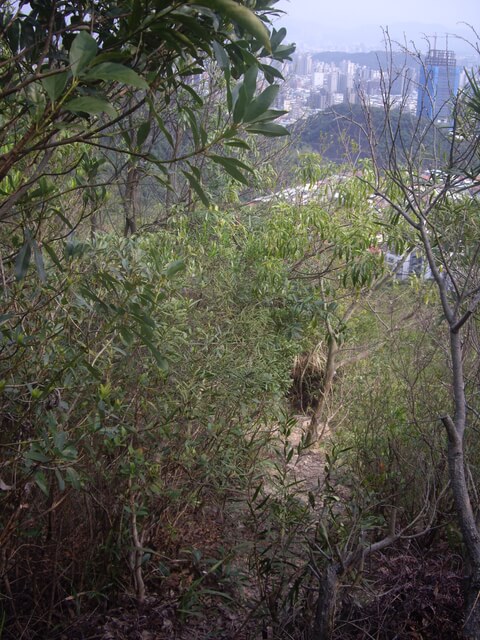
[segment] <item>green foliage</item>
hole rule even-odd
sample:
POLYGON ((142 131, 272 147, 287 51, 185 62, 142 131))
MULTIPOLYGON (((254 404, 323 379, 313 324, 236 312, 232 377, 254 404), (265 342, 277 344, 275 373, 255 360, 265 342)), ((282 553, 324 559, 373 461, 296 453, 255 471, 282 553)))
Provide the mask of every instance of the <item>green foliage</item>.
POLYGON ((423 167, 437 166, 435 160, 448 154, 448 136, 442 128, 428 127, 426 133, 424 127, 419 125, 415 116, 392 110, 389 114, 391 131, 396 131, 399 126, 402 133, 392 141, 389 136, 389 130, 386 126, 386 113, 383 107, 368 107, 368 119, 365 108, 361 105, 353 105, 341 104, 327 111, 321 112, 296 125, 300 140, 306 147, 321 154, 327 160, 340 164, 354 163, 361 159, 370 159, 373 151, 379 166, 386 168, 390 149, 394 147, 401 164, 408 154, 419 161, 423 167), (373 138, 375 149, 370 148, 373 138))
MULTIPOLYGON (((3 7, 1 40, 0 193, 1 248, 0 383, 1 422, 0 531, 3 578, 8 590, 7 613, 22 633, 44 637, 73 600, 79 613, 87 600, 127 591, 142 602, 145 588, 177 598, 179 617, 199 615, 210 597, 229 607, 251 591, 259 595, 251 616, 270 620, 275 637, 297 637, 310 625, 311 595, 326 568, 354 556, 385 533, 392 510, 410 535, 425 526, 450 524, 451 508, 445 492, 445 462, 436 424, 438 407, 449 403, 442 339, 437 330, 438 306, 429 284, 416 280, 411 288, 387 280, 383 252, 386 246, 401 253, 417 246, 417 233, 399 218, 406 194, 391 175, 380 175, 366 161, 342 175, 311 153, 299 157, 296 178, 304 186, 221 213, 211 199, 240 202, 234 183, 253 189, 258 182, 278 190, 272 168, 254 167, 264 156, 253 136, 282 137, 288 132, 274 121, 284 113, 273 108, 282 74, 265 60, 284 61, 292 52, 283 29, 270 29, 275 1, 243 2, 217 0, 163 3, 161 7, 121 1, 118 5, 95 3, 88 8, 46 3, 3 7), (307 452, 307 437, 285 410, 295 356, 317 353, 315 401, 328 400, 324 423, 335 432, 317 456, 317 482, 309 486, 296 474, 307 452), (142 200, 148 190, 154 204, 142 220, 156 231, 121 240, 116 235, 120 203, 128 221, 147 208, 142 200), (213 528, 225 545, 209 550, 197 523, 213 528), (387 207, 381 206, 372 185, 385 177, 387 207), (330 388, 326 386, 327 355, 332 354, 330 388), (120 198, 110 185, 118 180, 120 198)), ((428 212, 434 256, 466 291, 463 307, 479 292, 462 286, 477 277, 478 214, 474 201, 448 189, 428 212)), ((465 355, 466 387, 473 398, 478 384, 478 357, 465 355)), ((422 194, 436 195, 437 184, 421 177, 422 194)), ((478 455, 474 444, 470 450, 474 468, 478 455)))
MULTIPOLYGON (((258 457, 270 435, 261 435, 262 426, 280 410, 288 385, 294 342, 279 328, 270 308, 252 293, 251 277, 262 257, 246 259, 249 233, 228 215, 210 214, 192 219, 180 218, 165 232, 123 242, 112 237, 98 238, 94 245, 72 242, 50 246, 44 267, 47 280, 42 284, 27 276, 3 290, 1 358, 9 364, 3 374, 1 402, 4 419, 1 442, 3 466, 2 482, 11 489, 2 492, 2 540, 6 555, 16 554, 27 537, 40 541, 49 527, 48 509, 52 504, 60 519, 50 532, 56 551, 53 557, 49 546, 42 549, 46 566, 55 562, 61 579, 54 587, 64 597, 87 582, 90 591, 102 593, 118 587, 128 574, 126 561, 131 544, 132 503, 144 544, 163 554, 172 546, 179 514, 200 508, 205 501, 222 504, 234 487, 237 493, 248 486, 251 474, 257 473, 258 457), (16 511, 16 501, 28 497, 28 507, 16 511), (157 529, 159 512, 163 514, 163 531, 157 529)), ((36 584, 48 579, 44 573, 28 574, 29 551, 16 557, 31 585, 22 584, 22 597, 32 598, 36 584)), ((284 268, 271 265, 272 283, 287 279, 284 268)), ((33 620, 40 619, 44 602, 33 606, 33 620)), ((148 580, 150 566, 144 565, 148 580)))
POLYGON ((292 618, 301 619, 304 594, 304 590, 310 582, 305 561, 308 550, 309 533, 313 530, 316 515, 314 511, 316 489, 306 485, 306 478, 297 477, 296 466, 302 455, 308 454, 308 446, 303 438, 295 445, 297 425, 295 418, 284 415, 278 421, 270 455, 268 480, 257 479, 252 485, 248 502, 249 514, 247 522, 253 533, 253 546, 250 559, 251 569, 258 592, 258 621, 269 619, 276 637, 287 637, 293 632, 298 621, 292 622, 292 618))
MULTIPOLYGON (((285 29, 268 31, 275 2, 265 2, 256 10, 230 0, 204 2, 169 3, 158 9, 143 3, 97 4, 90 6, 88 18, 81 7, 45 3, 16 9, 7 4, 0 13, 3 79, 0 121, 0 220, 13 219, 21 228, 23 223, 20 203, 31 204, 35 188, 44 177, 59 176, 60 182, 77 168, 79 143, 108 150, 111 164, 123 162, 112 158, 115 154, 130 156, 132 164, 142 162, 142 173, 152 172, 159 183, 172 192, 178 181, 167 169, 178 162, 192 190, 206 206, 210 198, 202 185, 201 158, 208 157, 236 180, 246 185, 249 166, 223 149, 225 142, 235 142, 244 130, 254 124, 251 134, 285 135, 288 131, 272 122, 282 113, 268 109, 279 88, 280 73, 264 62, 265 58, 283 61, 295 50, 282 42, 286 34, 285 29), (227 106, 215 126, 205 127, 205 93, 201 83, 214 76, 217 60, 227 106), (243 77, 248 91, 236 105, 236 90, 243 85, 243 77), (262 76, 269 86, 257 92, 256 79, 262 76), (140 135, 132 136, 130 132, 137 128, 140 135)), ((117 171, 109 172, 104 166, 103 183, 118 179, 117 171)), ((63 191, 60 183, 50 196, 51 202, 63 191)), ((72 219, 69 224, 74 228, 79 221, 72 219)))
POLYGON ((448 374, 441 347, 442 338, 438 320, 438 302, 434 299, 429 299, 431 284, 419 284, 417 291, 405 284, 386 287, 372 301, 371 310, 365 311, 352 328, 365 341, 369 333, 377 345, 371 358, 360 361, 345 371, 341 384, 347 395, 337 392, 343 399, 344 420, 334 439, 338 447, 344 450, 342 480, 358 497, 354 500, 360 504, 368 498, 370 513, 386 520, 392 507, 398 510, 397 523, 399 527, 415 522, 414 533, 435 524, 441 525, 451 518, 449 496, 444 494, 447 483, 445 454, 438 417, 438 407, 448 403, 448 392, 442 382, 448 374), (395 333, 389 330, 394 325, 395 333))

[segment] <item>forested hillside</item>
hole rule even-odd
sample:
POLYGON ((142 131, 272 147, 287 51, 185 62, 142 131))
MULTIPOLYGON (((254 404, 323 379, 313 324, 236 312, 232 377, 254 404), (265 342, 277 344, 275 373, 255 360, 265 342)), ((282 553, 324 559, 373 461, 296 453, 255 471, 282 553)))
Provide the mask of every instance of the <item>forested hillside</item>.
POLYGON ((420 128, 417 117, 400 109, 395 109, 390 112, 381 107, 367 107, 361 104, 341 104, 296 123, 294 130, 298 136, 299 146, 315 151, 327 160, 338 164, 355 163, 362 159, 369 159, 374 155, 376 163, 382 167, 387 166, 392 147, 400 158, 404 161, 405 155, 414 150, 422 158, 425 168, 435 167, 439 157, 446 158, 450 150, 449 133, 443 126, 431 127, 425 122, 420 128), (398 134, 392 140, 392 129, 398 134))
POLYGON ((273 1, 186 0, 67 3, 44 0, 27 4, 4 1, 0 8, 0 632, 1 640, 207 640, 304 640, 480 638, 480 537, 477 524, 480 451, 477 435, 480 424, 480 182, 480 88, 474 73, 455 101, 449 132, 393 109, 353 111, 319 116, 287 132, 274 105, 283 80, 279 68, 294 52, 273 1), (345 148, 329 156, 330 141, 336 137, 345 148))

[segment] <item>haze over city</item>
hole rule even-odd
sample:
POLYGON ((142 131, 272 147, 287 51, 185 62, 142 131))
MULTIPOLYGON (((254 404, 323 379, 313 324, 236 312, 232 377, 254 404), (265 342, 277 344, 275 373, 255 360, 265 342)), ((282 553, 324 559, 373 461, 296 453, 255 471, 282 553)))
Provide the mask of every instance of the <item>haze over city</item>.
POLYGON ((390 34, 394 39, 407 42, 414 41, 417 46, 423 48, 426 38, 444 38, 448 34, 452 47, 459 51, 467 48, 463 40, 453 37, 457 35, 471 41, 475 39, 472 29, 468 25, 478 29, 480 10, 477 0, 460 0, 454 3, 427 1, 405 0, 400 3, 388 3, 381 0, 369 0, 359 3, 352 0, 345 0, 341 3, 317 2, 317 0, 280 0, 277 7, 286 13, 281 19, 281 23, 287 28, 289 39, 294 41, 301 47, 308 47, 316 49, 337 49, 365 50, 381 47, 383 42, 382 28, 388 28, 390 34))

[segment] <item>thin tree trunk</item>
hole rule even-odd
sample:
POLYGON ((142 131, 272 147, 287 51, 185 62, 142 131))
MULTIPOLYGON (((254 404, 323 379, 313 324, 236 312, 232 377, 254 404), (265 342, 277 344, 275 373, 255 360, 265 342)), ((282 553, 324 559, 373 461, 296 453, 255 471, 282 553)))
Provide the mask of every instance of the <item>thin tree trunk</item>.
MULTIPOLYGON (((386 84, 383 90, 385 117, 385 131, 387 135, 389 152, 385 174, 399 190, 399 198, 393 196, 380 184, 381 172, 376 170, 376 184, 371 186, 378 195, 419 234, 431 272, 439 294, 445 320, 449 329, 452 385, 453 417, 446 415, 441 418, 448 436, 447 450, 450 482, 456 513, 464 544, 469 565, 465 595, 464 639, 480 640, 480 536, 469 491, 468 472, 465 457, 465 431, 468 426, 462 351, 462 328, 472 315, 480 302, 476 268, 478 261, 478 242, 469 264, 464 262, 466 269, 463 274, 455 268, 455 256, 462 256, 461 261, 469 260, 469 251, 465 251, 465 239, 457 236, 457 246, 453 248, 448 238, 449 230, 436 221, 434 212, 451 198, 452 191, 451 174, 456 173, 458 166, 467 166, 478 151, 478 140, 473 130, 461 138, 466 145, 460 152, 456 144, 456 131, 458 102, 453 102, 454 122, 447 166, 447 178, 427 187, 422 176, 424 159, 419 154, 419 144, 416 136, 406 143, 402 138, 401 117, 404 105, 400 106, 400 116, 392 119, 390 102, 391 84, 386 84), (398 141, 403 158, 397 155, 396 147, 398 141), (463 309, 470 299, 468 309, 463 309)), ((423 143, 427 141, 426 133, 431 130, 436 136, 439 132, 432 119, 428 127, 424 128, 425 119, 418 119, 414 129, 423 143)), ((438 166, 439 159, 435 158, 434 166, 438 166)), ((436 143, 433 147, 436 154, 436 143)))
POLYGON ((311 640, 330 640, 334 630, 337 597, 340 581, 339 572, 340 568, 337 563, 328 567, 324 576, 319 585, 318 598, 316 605, 315 618, 312 631, 311 640))
POLYGON ((471 640, 480 640, 480 538, 469 494, 465 467, 464 444, 464 434, 467 419, 466 412, 467 405, 465 396, 461 337, 460 332, 450 329, 450 345, 452 360, 452 367, 455 408, 454 420, 449 416, 445 416, 441 419, 448 433, 448 454, 449 474, 455 506, 461 531, 468 555, 469 573, 466 577, 464 638, 471 640))
POLYGON ((143 546, 143 536, 140 536, 138 530, 137 515, 134 492, 132 492, 131 479, 129 479, 129 489, 131 492, 129 497, 131 525, 131 533, 133 545, 130 554, 130 565, 132 572, 137 602, 140 606, 144 603, 146 593, 142 570, 143 546))
POLYGON ((480 537, 469 493, 464 450, 464 435, 467 425, 467 402, 465 394, 465 378, 463 366, 462 339, 461 329, 475 309, 477 302, 473 301, 470 308, 459 319, 448 301, 446 280, 439 271, 436 265, 430 241, 424 227, 421 227, 421 235, 429 265, 438 288, 445 317, 449 326, 450 340, 450 352, 452 363, 452 376, 453 396, 455 413, 453 419, 448 415, 441 418, 447 432, 448 438, 447 450, 448 454, 449 476, 458 521, 467 553, 470 569, 469 574, 466 578, 465 599, 465 619, 463 633, 465 640, 480 640, 480 537))
POLYGON ((366 547, 365 548, 361 539, 356 548, 339 562, 333 562, 327 567, 318 589, 318 597, 315 607, 315 617, 312 629, 311 640, 331 640, 335 627, 335 618, 338 592, 342 581, 349 572, 356 568, 362 571, 365 560, 369 555, 374 554, 394 544, 402 534, 402 531, 396 533, 397 510, 392 508, 389 525, 389 532, 384 538, 366 547))
POLYGON ((318 403, 308 427, 307 438, 313 442, 319 438, 318 427, 322 420, 326 403, 332 389, 336 365, 336 355, 338 351, 338 345, 336 340, 330 332, 327 359, 325 367, 325 372, 323 384, 319 394, 318 403))
MULTIPOLYGON (((328 398, 332 390, 333 383, 337 368, 338 343, 336 339, 335 334, 329 321, 327 319, 327 326, 329 343, 323 387, 319 391, 318 405, 313 415, 307 430, 307 439, 311 442, 317 441, 319 437, 318 428, 324 414, 325 406, 328 398)), ((358 300, 354 300, 347 309, 342 318, 342 323, 346 324, 354 313, 358 305, 358 300)), ((365 299, 369 297, 383 281, 383 278, 376 286, 370 289, 365 299)), ((324 292, 322 284, 322 294, 324 292)))
POLYGON ((91 214, 90 223, 90 238, 92 242, 94 241, 98 228, 97 213, 95 212, 91 214))
POLYGON ((125 213, 125 224, 124 233, 125 237, 136 233, 139 207, 138 199, 139 195, 139 189, 140 175, 137 167, 133 165, 129 167, 127 175, 127 180, 124 203, 125 213))

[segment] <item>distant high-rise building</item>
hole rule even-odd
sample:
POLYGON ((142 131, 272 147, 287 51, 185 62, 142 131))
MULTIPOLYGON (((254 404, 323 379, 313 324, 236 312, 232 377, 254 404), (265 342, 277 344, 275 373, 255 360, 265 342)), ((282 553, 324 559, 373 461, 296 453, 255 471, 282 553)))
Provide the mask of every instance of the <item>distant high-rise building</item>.
POLYGON ((324 88, 319 90, 311 93, 308 100, 308 106, 313 109, 320 110, 325 110, 331 104, 330 99, 330 95, 324 88))
POLYGON ((295 73, 300 76, 307 76, 311 74, 313 70, 313 59, 310 53, 304 54, 299 54, 295 56, 294 65, 295 73))
POLYGON ((344 102, 345 102, 352 105, 352 104, 356 104, 358 99, 358 94, 356 90, 354 89, 347 89, 344 93, 344 102))
POLYGON ((417 106, 417 116, 422 115, 433 120, 450 121, 452 104, 451 99, 458 92, 460 70, 456 65, 456 60, 454 51, 435 49, 430 50, 420 70, 417 106))
POLYGON ((332 71, 327 78, 327 88, 330 93, 335 93, 338 89, 339 73, 336 69, 336 71, 332 71))
POLYGON ((323 87, 325 79, 325 75, 324 72, 320 71, 314 71, 312 75, 312 86, 314 89, 323 87))

